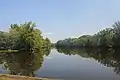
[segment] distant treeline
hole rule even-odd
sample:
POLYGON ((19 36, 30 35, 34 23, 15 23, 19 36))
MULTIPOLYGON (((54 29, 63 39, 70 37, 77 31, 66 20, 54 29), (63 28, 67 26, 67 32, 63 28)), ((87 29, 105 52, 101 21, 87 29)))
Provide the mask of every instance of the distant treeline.
POLYGON ((120 21, 115 22, 112 26, 112 28, 108 28, 104 29, 93 35, 84 35, 77 38, 69 38, 62 40, 57 41, 57 43, 55 43, 56 48, 57 47, 62 47, 60 46, 65 47, 109 47, 107 48, 112 47, 120 47, 120 21))
POLYGON ((32 50, 41 50, 43 48, 49 48, 51 47, 51 43, 49 39, 47 37, 45 40, 41 34, 43 33, 38 29, 37 30, 35 23, 30 22, 26 22, 23 24, 11 24, 10 27, 9 31, 7 32, 0 31, 0 49, 4 49, 7 50, 5 49, 20 50, 29 50, 27 51, 32 50))

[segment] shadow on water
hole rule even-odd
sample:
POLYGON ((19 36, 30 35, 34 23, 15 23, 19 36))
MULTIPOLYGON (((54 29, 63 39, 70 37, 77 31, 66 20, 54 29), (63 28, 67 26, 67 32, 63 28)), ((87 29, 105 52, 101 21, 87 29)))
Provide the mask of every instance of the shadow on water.
POLYGON ((92 58, 96 60, 98 62, 107 67, 112 67, 114 72, 116 72, 116 74, 120 76, 120 48, 113 49, 103 48, 76 48, 62 47, 57 47, 57 51, 60 53, 63 53, 67 55, 78 55, 85 58, 92 58))
POLYGON ((8 71, 9 74, 14 75, 30 76, 34 77, 34 75, 35 77, 34 72, 42 67, 42 64, 44 59, 44 55, 48 56, 50 52, 50 50, 45 49, 45 50, 40 51, 42 52, 33 52, 35 53, 31 52, 26 52, 28 51, 22 52, 15 52, 11 53, 13 52, 7 53, 2 53, 1 51, 0 56, 0 64, 2 64, 4 68, 8 71))

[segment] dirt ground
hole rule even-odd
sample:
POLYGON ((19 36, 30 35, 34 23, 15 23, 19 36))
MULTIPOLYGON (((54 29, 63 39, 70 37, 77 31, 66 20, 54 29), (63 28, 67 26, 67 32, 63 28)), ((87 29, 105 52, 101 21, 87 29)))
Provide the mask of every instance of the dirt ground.
POLYGON ((31 77, 23 76, 10 75, 4 74, 0 74, 0 80, 56 80, 54 79, 42 78, 31 77))

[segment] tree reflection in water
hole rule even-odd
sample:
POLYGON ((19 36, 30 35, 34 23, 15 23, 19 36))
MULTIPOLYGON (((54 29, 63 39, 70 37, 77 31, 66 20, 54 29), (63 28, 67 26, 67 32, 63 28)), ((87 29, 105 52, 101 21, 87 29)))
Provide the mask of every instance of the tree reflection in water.
POLYGON ((0 53, 0 64, 4 64, 3 65, 6 70, 8 70, 9 74, 13 75, 17 75, 30 76, 34 76, 34 72, 39 69, 42 65, 44 59, 44 55, 49 55, 50 51, 50 48, 48 51, 47 48, 45 53, 45 50, 44 50, 40 52, 33 52, 35 53, 31 52, 26 52, 28 51, 24 52, 10 53, 0 53))
MULTIPOLYGON (((15 75, 32 76, 34 76, 34 72, 42 67, 42 64, 44 59, 44 55, 48 56, 50 54, 50 50, 52 49, 45 49, 40 52, 36 52, 32 53, 33 52, 26 52, 28 51, 24 52, 10 53, 0 53, 0 64, 3 64, 4 67, 10 74, 15 75)), ((72 48, 66 47, 68 48, 64 47, 58 47, 56 48, 59 53, 63 53, 67 55, 78 55, 85 58, 92 58, 96 60, 98 62, 104 65, 104 66, 111 67, 115 70, 113 71, 116 72, 119 76, 120 74, 120 51, 119 47, 118 49, 109 49, 101 48, 97 49, 87 48, 72 48)))
POLYGON ((81 48, 83 49, 79 48, 75 48, 63 47, 57 47, 57 50, 59 53, 63 53, 67 55, 77 55, 81 56, 85 58, 91 58, 95 59, 95 60, 103 65, 109 67, 111 67, 115 70, 113 71, 117 73, 116 74, 120 75, 120 49, 119 48, 113 49, 99 48, 100 49, 96 48, 97 49, 93 48, 95 49, 89 48, 81 48))

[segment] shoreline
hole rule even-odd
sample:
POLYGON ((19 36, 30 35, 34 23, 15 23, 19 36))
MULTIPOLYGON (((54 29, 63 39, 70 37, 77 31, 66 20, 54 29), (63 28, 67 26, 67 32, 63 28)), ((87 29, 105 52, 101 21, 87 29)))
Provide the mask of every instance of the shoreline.
MULTIPOLYGON (((56 79, 51 79, 51 78, 38 78, 38 77, 20 76, 20 75, 9 75, 9 74, 0 74, 0 80, 56 80, 56 79)), ((57 80, 58 80, 58 79, 57 80)))

